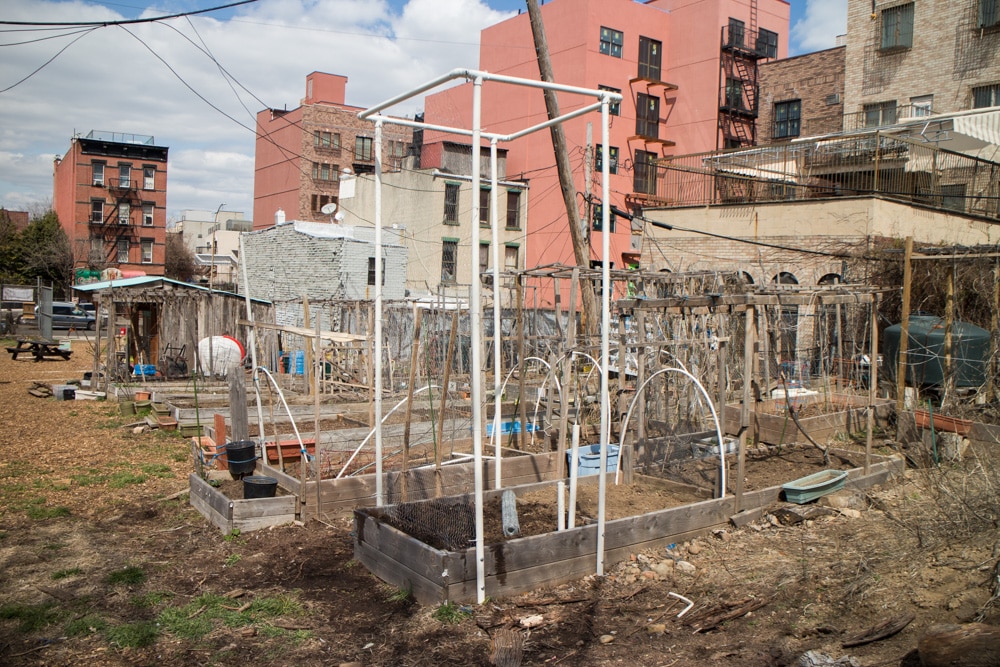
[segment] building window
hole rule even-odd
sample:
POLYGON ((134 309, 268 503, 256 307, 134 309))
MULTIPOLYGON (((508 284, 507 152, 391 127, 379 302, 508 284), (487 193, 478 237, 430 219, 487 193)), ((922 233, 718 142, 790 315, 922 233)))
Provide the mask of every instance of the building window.
POLYGON ((142 222, 143 226, 153 226, 154 222, 154 204, 150 203, 143 203, 143 215, 142 222))
POLYGON ((334 149, 339 150, 341 146, 340 143, 340 134, 327 131, 316 130, 314 133, 314 147, 322 149, 334 149))
POLYGON ((600 30, 600 53, 618 58, 623 58, 623 32, 602 26, 600 30))
POLYGON ((504 261, 504 268, 508 271, 513 271, 519 269, 519 263, 518 259, 519 252, 519 248, 517 244, 505 244, 504 261))
POLYGON ((910 3, 887 8, 882 11, 881 18, 882 22, 881 31, 881 49, 886 50, 906 48, 912 48, 914 12, 914 3, 910 3))
MULTIPOLYGON (((368 268, 367 283, 370 287, 375 285, 375 257, 368 257, 368 268)), ((381 266, 382 280, 382 286, 385 286, 386 264, 384 258, 381 266)))
MULTIPOLYGON (((609 102, 609 115, 620 116, 620 100, 609 102)), ((614 88, 609 86, 599 85, 597 89, 618 94, 621 94, 621 89, 614 88)))
MULTIPOLYGON (((609 146, 608 148, 609 158, 609 174, 616 174, 618 169, 619 148, 614 146, 609 146)), ((603 146, 599 145, 597 147, 595 159, 595 171, 602 172, 603 166, 603 162, 602 158, 603 152, 603 146)))
MULTIPOLYGON (((595 232, 599 232, 603 231, 603 204, 598 204, 594 206, 593 212, 592 229, 595 232)), ((609 214, 609 230, 611 233, 615 233, 616 221, 616 216, 612 210, 609 214)))
POLYGON ((148 190, 155 190, 155 178, 156 168, 152 166, 145 166, 143 169, 143 189, 148 190))
POLYGON ((979 28, 988 28, 1000 26, 1000 0, 979 0, 979 28))
POLYGON ((153 248, 154 244, 153 240, 145 239, 141 241, 141 263, 146 264, 153 264, 153 248))
POLYGON ((92 184, 95 186, 104 186, 105 182, 105 162, 92 162, 92 184))
POLYGON ((357 136, 355 142, 355 159, 363 161, 373 161, 373 139, 370 137, 357 136))
POLYGON ((638 193, 649 194, 656 194, 656 171, 655 164, 656 154, 651 152, 636 150, 634 160, 634 170, 633 190, 638 193))
POLYGON ((488 242, 481 242, 479 252, 479 274, 485 274, 489 269, 489 254, 490 246, 488 242))
POLYGON ((457 239, 445 239, 442 243, 441 283, 452 285, 456 284, 456 270, 458 243, 457 239))
POLYGON ((507 207, 506 216, 506 229, 520 229, 520 208, 521 192, 514 190, 508 190, 506 198, 507 207))
POLYGON ((922 95, 924 96, 910 97, 910 103, 913 117, 924 117, 932 115, 933 111, 933 95, 922 95))
POLYGON ((124 188, 129 188, 131 185, 131 165, 123 164, 119 166, 119 187, 124 188))
POLYGON ((491 188, 481 188, 479 198, 479 221, 481 226, 490 226, 491 194, 491 188))
POLYGON ((777 58, 778 44, 778 34, 767 29, 759 28, 756 44, 756 51, 758 55, 771 59, 777 58))
POLYGON ((118 223, 121 225, 126 225, 130 224, 130 204, 124 202, 119 204, 118 213, 118 223))
POLYGON ((801 111, 801 100, 792 100, 788 101, 775 103, 774 114, 774 129, 773 138, 797 137, 800 133, 801 111))
POLYGON ((91 201, 91 210, 90 221, 94 223, 104 223, 104 208, 105 202, 102 200, 95 200, 97 199, 91 201))
POLYGON ((948 209, 961 212, 964 212, 966 207, 966 184, 955 184, 951 185, 941 185, 942 207, 948 209))
POLYGON ((312 176, 313 180, 331 181, 337 180, 339 176, 339 166, 326 163, 312 163, 312 176))
POLYGON ((638 93, 636 103, 636 134, 642 137, 654 138, 658 138, 659 116, 659 98, 654 96, 643 93, 638 93))
POLYGON ((330 203, 337 203, 337 197, 329 194, 313 194, 311 197, 311 208, 314 213, 321 212, 322 207, 330 203))
POLYGON ((973 96, 973 108, 984 108, 996 106, 1000 106, 1000 84, 990 85, 972 88, 973 96))
POLYGON ((460 187, 458 184, 446 183, 445 188, 444 217, 445 224, 458 224, 458 209, 459 191, 460 187))
POLYGON ((128 239, 119 239, 117 243, 117 263, 129 263, 129 256, 130 244, 128 239))
POLYGON ((639 41, 638 77, 655 81, 661 80, 661 67, 662 45, 660 41, 640 36, 639 41))
POLYGON ((728 40, 727 45, 733 47, 741 47, 744 45, 745 27, 745 22, 729 17, 728 34, 728 40))
POLYGON ((896 124, 897 115, 897 104, 895 100, 891 101, 868 104, 864 105, 863 110, 865 122, 865 127, 876 127, 896 124))
POLYGON ((743 102, 743 81, 739 79, 726 78, 725 101, 725 106, 730 109, 742 110, 746 108, 743 102))

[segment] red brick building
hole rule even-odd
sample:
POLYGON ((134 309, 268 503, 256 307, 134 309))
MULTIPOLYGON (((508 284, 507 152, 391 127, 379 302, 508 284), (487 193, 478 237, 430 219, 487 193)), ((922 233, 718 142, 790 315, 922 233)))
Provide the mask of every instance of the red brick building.
MULTIPOLYGON (((297 108, 291 110, 265 109, 257 114, 254 187, 254 230, 274 225, 275 214, 280 208, 288 220, 328 222, 331 217, 320 211, 325 204, 339 202, 341 176, 345 168, 356 174, 374 172, 374 122, 357 118, 363 108, 345 105, 347 77, 314 71, 306 77, 306 95, 297 108)), ((399 167, 411 150, 413 130, 388 123, 383 129, 383 169, 387 171, 399 167)))
POLYGON ((53 207, 74 251, 74 267, 79 270, 103 271, 115 268, 127 276, 163 275, 166 232, 167 163, 168 148, 155 145, 153 136, 92 131, 84 137, 73 137, 69 150, 63 158, 56 158, 54 165, 53 207))

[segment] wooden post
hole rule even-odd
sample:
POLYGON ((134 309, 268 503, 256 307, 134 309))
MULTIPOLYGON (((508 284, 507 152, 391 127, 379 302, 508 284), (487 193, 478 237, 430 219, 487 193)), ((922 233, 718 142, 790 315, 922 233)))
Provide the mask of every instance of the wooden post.
POLYGON ((440 497, 443 492, 440 473, 442 463, 443 435, 446 407, 451 370, 453 362, 459 318, 459 312, 457 308, 452 312, 452 323, 450 331, 443 376, 443 385, 437 430, 438 435, 434 450, 435 464, 436 496, 440 497))
POLYGON ((869 367, 869 385, 867 419, 866 438, 866 451, 864 469, 865 476, 869 475, 875 413, 875 407, 874 402, 877 394, 878 378, 878 338, 879 334, 877 314, 878 310, 878 295, 873 295, 871 307, 871 346, 869 356, 870 360, 869 367))
POLYGON ((953 363, 953 342, 954 312, 955 308, 954 299, 955 266, 954 261, 947 276, 946 285, 945 326, 943 347, 944 357, 944 393, 942 399, 942 408, 952 397, 954 386, 953 363))
MULTIPOLYGON (((324 360, 321 353, 321 316, 318 315, 315 322, 315 337, 313 341, 315 366, 314 379, 314 463, 316 498, 315 516, 318 520, 320 516, 320 503, 321 499, 320 484, 321 478, 320 455, 321 451, 320 444, 321 423, 320 414, 320 384, 323 373, 323 366, 324 360)), ((307 451, 300 452, 300 464, 302 477, 301 486, 302 518, 305 519, 306 474, 309 466, 307 451)))
POLYGON ((413 310, 413 336, 411 345, 410 364, 407 389, 407 403, 405 413, 403 445, 401 468, 401 501, 405 502, 407 498, 407 490, 406 473, 408 469, 413 396, 419 357, 421 327, 422 321, 422 310, 414 303, 413 310))
POLYGON ((904 402, 906 381, 907 357, 911 290, 912 277, 911 270, 913 246, 913 237, 907 237, 905 241, 902 302, 901 315, 901 329, 898 354, 897 369, 897 388, 896 411, 897 415, 901 414, 904 408, 904 402))
MULTIPOLYGON (((634 442, 634 463, 641 463, 645 468, 648 464, 646 446, 646 417, 645 412, 646 402, 645 398, 637 398, 636 429, 636 438, 634 442)), ((638 344, 637 351, 637 377, 636 382, 637 392, 635 396, 639 397, 639 388, 644 386, 646 378, 646 350, 645 346, 646 340, 645 311, 640 309, 637 315, 637 340, 638 344)))
POLYGON ((567 332, 562 381, 562 394, 560 400, 560 427, 557 445, 556 478, 561 479, 566 477, 566 445, 570 404, 570 384, 572 380, 572 370, 574 361, 572 352, 576 345, 576 293, 579 280, 579 267, 574 267, 572 271, 570 294, 567 311, 567 332))
POLYGON ((627 360, 626 353, 626 334, 625 317, 624 313, 620 310, 618 316, 618 331, 619 335, 618 350, 618 400, 612 403, 617 411, 618 415, 609 415, 609 425, 613 426, 617 420, 618 424, 618 433, 620 438, 622 430, 627 426, 622 421, 626 408, 624 404, 626 400, 627 379, 626 376, 627 360))
POLYGON ((738 513, 742 508, 743 482, 745 465, 746 437, 750 422, 749 411, 749 405, 751 398, 751 384, 753 380, 753 367, 755 323, 755 309, 753 305, 747 305, 745 315, 744 375, 743 382, 743 395, 740 416, 740 429, 738 453, 737 479, 735 485, 735 508, 738 513))
POLYGON ((515 417, 520 420, 521 432, 516 438, 517 448, 523 451, 526 440, 527 425, 526 420, 525 381, 526 369, 525 361, 524 310, 524 296, 523 275, 518 275, 516 279, 517 293, 516 297, 517 319, 517 341, 519 374, 518 389, 518 398, 519 414, 515 417))
POLYGON ((991 342, 992 347, 990 356, 992 369, 988 374, 986 401, 994 400, 994 392, 996 385, 996 378, 1000 370, 1000 361, 998 357, 1000 353, 1000 259, 998 259, 994 271, 993 300, 993 306, 991 314, 991 342))
MULTIPOLYGON (((307 338, 304 342, 304 375, 303 379, 305 394, 310 395, 313 389, 312 383, 313 367, 313 355, 312 346, 307 338)), ((303 327, 308 330, 311 326, 309 301, 307 295, 303 293, 302 297, 303 307, 303 327)))
MULTIPOLYGON (((248 430, 248 415, 246 399, 246 391, 244 373, 241 365, 229 369, 228 378, 230 409, 230 414, 232 425, 232 441, 244 441, 249 439, 248 430)), ((260 437, 263 441, 263 433, 260 437)))

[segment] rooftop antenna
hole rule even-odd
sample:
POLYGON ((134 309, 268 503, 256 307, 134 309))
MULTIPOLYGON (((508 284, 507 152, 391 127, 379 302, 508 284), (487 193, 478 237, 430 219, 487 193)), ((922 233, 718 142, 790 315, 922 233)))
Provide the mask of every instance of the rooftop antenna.
POLYGON ((342 211, 338 211, 338 206, 336 202, 331 202, 322 206, 320 210, 322 214, 331 216, 331 223, 339 223, 343 221, 344 215, 342 211))

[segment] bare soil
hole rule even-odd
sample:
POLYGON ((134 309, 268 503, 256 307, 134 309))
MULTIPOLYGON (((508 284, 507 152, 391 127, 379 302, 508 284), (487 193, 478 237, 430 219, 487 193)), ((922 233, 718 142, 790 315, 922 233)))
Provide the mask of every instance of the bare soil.
POLYGON ((349 516, 225 537, 189 505, 185 493, 191 464, 188 443, 178 435, 154 432, 133 433, 112 403, 34 398, 27 391, 35 380, 53 384, 80 377, 89 364, 79 344, 71 362, 0 361, 0 662, 9 665, 339 665, 490 665, 491 638, 524 642, 520 665, 790 666, 807 650, 852 657, 862 666, 900 665, 930 624, 970 621, 1000 624, 996 593, 1000 539, 996 493, 1000 481, 993 451, 970 451, 963 462, 907 472, 903 479, 859 497, 853 507, 790 526, 769 518, 678 546, 675 553, 694 566, 694 572, 653 575, 645 565, 666 558, 666 552, 635 554, 635 560, 610 567, 609 574, 478 606, 438 608, 421 607, 379 581, 354 560, 349 516), (913 614, 914 620, 895 636, 852 648, 841 644, 889 618, 913 614), (749 599, 762 606, 703 631, 690 621, 746 606, 749 599), (296 602, 271 614, 253 611, 278 598, 296 602), (695 603, 688 615, 676 618, 684 605, 668 594, 681 594, 695 603), (245 620, 213 614, 223 608, 245 620), (134 639, 137 628, 147 631, 141 642, 134 639))

